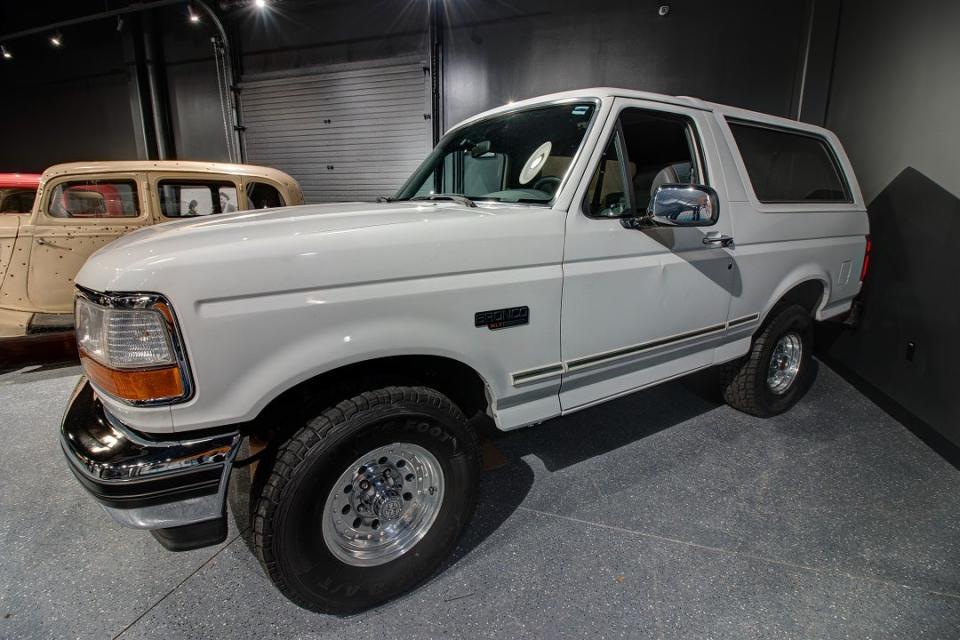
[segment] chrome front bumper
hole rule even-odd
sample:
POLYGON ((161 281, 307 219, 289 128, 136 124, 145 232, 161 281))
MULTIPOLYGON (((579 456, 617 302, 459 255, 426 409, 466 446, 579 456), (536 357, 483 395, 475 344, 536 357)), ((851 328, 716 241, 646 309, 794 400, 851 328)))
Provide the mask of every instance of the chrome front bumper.
POLYGON ((205 539, 220 537, 213 530, 226 534, 225 501, 231 468, 241 442, 241 434, 234 429, 183 440, 157 439, 131 430, 106 411, 85 378, 81 378, 72 396, 61 425, 61 444, 74 475, 115 521, 127 527, 158 530, 156 538, 170 549, 194 548, 217 542, 205 539))

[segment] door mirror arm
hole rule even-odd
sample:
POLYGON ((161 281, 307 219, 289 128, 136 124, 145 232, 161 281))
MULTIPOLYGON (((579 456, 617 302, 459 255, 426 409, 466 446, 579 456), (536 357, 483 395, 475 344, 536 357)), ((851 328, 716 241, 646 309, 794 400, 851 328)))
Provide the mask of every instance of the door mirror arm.
POLYGON ((650 212, 645 211, 638 214, 631 211, 620 218, 621 225, 626 229, 639 230, 662 226, 650 212))

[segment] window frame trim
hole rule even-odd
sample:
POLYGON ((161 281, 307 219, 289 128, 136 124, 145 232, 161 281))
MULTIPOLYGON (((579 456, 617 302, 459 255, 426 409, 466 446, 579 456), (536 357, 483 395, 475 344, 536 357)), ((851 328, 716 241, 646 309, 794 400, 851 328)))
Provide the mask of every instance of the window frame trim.
POLYGON ((729 132, 732 150, 737 154, 742 171, 745 185, 758 204, 775 206, 782 205, 814 205, 818 206, 851 205, 856 204, 856 200, 843 164, 834 146, 826 136, 811 131, 725 115, 721 116, 729 132), (733 129, 734 125, 770 130, 781 133, 814 139, 822 144, 826 149, 827 155, 839 177, 846 199, 840 200, 766 200, 759 197, 750 174, 742 151, 733 129))

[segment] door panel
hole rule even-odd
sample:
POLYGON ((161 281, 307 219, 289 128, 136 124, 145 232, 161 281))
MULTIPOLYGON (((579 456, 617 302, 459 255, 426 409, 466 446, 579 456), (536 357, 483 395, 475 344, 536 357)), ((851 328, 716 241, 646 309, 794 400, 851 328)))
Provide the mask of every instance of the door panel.
POLYGON ((10 266, 19 227, 26 216, 21 214, 4 214, 0 216, 0 285, 2 285, 6 273, 10 266))
MULTIPOLYGON (((562 316, 562 352, 566 368, 561 387, 561 405, 565 411, 663 380, 714 363, 714 349, 724 341, 731 297, 736 287, 731 249, 702 243, 708 231, 732 235, 723 192, 719 189, 720 217, 716 224, 708 227, 625 229, 618 218, 588 217, 578 206, 588 192, 585 185, 567 219, 562 316)), ((671 155, 643 149, 644 142, 632 139, 625 129, 624 139, 628 152, 623 166, 636 167, 633 179, 643 186, 627 188, 644 208, 647 195, 636 191, 645 189, 644 160, 655 167, 658 157, 668 166, 671 155)), ((708 124, 699 112, 623 99, 613 113, 623 108, 637 108, 684 116, 701 141, 708 124)), ((694 160, 700 174, 708 175, 710 184, 718 184, 709 154, 705 160, 694 160)), ((615 130, 616 120, 610 121, 592 167, 598 166, 607 139, 615 130)), ((651 135, 647 138, 665 146, 673 142, 651 135)), ((691 179, 704 182, 697 174, 691 179)))

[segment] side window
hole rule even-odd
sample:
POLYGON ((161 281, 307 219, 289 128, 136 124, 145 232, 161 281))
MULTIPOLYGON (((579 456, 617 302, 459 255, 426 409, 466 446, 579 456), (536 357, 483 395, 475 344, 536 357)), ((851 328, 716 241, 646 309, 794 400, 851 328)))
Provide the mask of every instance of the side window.
POLYGON ((266 183, 254 182, 250 182, 245 186, 249 209, 261 209, 282 207, 286 204, 280 192, 274 187, 266 183))
POLYGON ((611 139, 606 148, 589 186, 585 203, 585 211, 588 215, 596 217, 618 217, 627 212, 628 208, 625 166, 621 153, 621 145, 617 133, 611 139))
POLYGON ((602 217, 614 217, 629 213, 641 214, 647 210, 658 187, 668 184, 703 184, 701 162, 697 150, 696 137, 691 121, 684 116, 632 108, 621 112, 618 123, 619 134, 611 140, 592 179, 584 208, 588 215, 602 217))
POLYGON ((63 182, 55 186, 47 203, 47 211, 50 216, 57 218, 95 218, 112 217, 133 218, 139 216, 139 206, 136 183, 132 180, 114 181, 87 180, 63 182))
POLYGON ((36 190, 18 190, 16 191, 0 192, 2 196, 2 203, 0 203, 0 213, 31 213, 36 194, 36 190))
POLYGON ((635 207, 638 213, 646 212, 658 187, 668 184, 703 184, 700 173, 693 126, 688 118, 674 114, 636 109, 625 109, 620 118, 627 155, 631 164, 631 179, 635 195, 635 207))
POLYGON ((728 121, 758 200, 765 203, 796 202, 849 202, 851 197, 837 160, 825 140, 818 136, 732 121, 728 121))
POLYGON ((170 218, 192 217, 237 211, 237 189, 232 182, 212 181, 163 180, 158 183, 158 192, 161 211, 164 216, 170 218))

